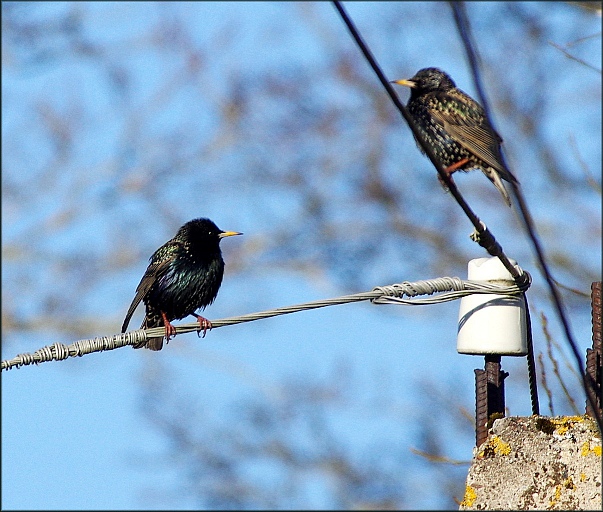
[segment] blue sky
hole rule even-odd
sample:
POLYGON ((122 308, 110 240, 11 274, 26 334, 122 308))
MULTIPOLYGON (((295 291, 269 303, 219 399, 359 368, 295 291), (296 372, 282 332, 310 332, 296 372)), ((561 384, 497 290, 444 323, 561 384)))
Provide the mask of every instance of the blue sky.
MULTIPOLYGON (((241 77, 257 78, 265 70, 286 78, 302 68, 310 74, 335 55, 334 45, 347 45, 348 54, 362 58, 330 2, 303 4, 288 2, 100 3, 25 2, 2 5, 24 10, 23 18, 48 30, 30 33, 30 41, 17 40, 3 24, 2 122, 3 360, 58 341, 65 343, 117 332, 149 257, 184 221, 207 215, 222 228, 246 233, 222 243, 227 272, 217 300, 204 314, 214 319, 351 293, 331 268, 278 266, 273 252, 262 252, 278 229, 288 225, 304 239, 298 220, 305 199, 286 191, 257 188, 255 170, 239 168, 254 157, 255 141, 235 139, 232 151, 220 151, 230 141, 218 122, 229 96, 239 91, 241 77), (78 35, 105 54, 87 54, 54 25, 68 11, 78 20, 78 35), (180 47, 193 48, 204 70, 200 83, 187 80, 188 63, 180 47), (149 199, 149 175, 162 180, 161 202, 149 199), (56 324, 35 325, 37 311, 55 311, 56 324), (73 131, 64 140, 55 138, 68 123, 73 131), (172 170, 172 155, 184 156, 172 170), (129 80, 119 91, 120 72, 129 80), (27 330, 7 320, 22 319, 27 330)), ((408 471, 405 505, 409 508, 443 508, 454 503, 437 488, 437 471, 409 450, 420 447, 427 403, 425 383, 436 383, 472 414, 474 405, 474 368, 482 367, 482 359, 456 353, 458 302, 430 306, 377 306, 366 303, 338 306, 213 330, 204 340, 190 333, 174 339, 160 354, 126 348, 2 373, 2 509, 187 509, 203 506, 186 485, 183 468, 166 456, 174 448, 144 413, 144 387, 151 381, 191 406, 207 426, 232 425, 244 400, 278 405, 286 382, 351 382, 346 405, 329 412, 328 419, 343 446, 358 458, 384 452, 408 471)), ((496 122, 551 254, 567 253, 600 277, 600 172, 601 151, 600 74, 569 61, 548 45, 533 56, 520 44, 506 48, 507 62, 497 60, 503 43, 520 31, 515 24, 494 21, 506 3, 468 3, 481 53, 488 66, 507 66, 511 93, 533 85, 529 59, 546 61, 547 83, 556 82, 545 102, 524 107, 544 110, 540 131, 546 140, 559 140, 559 159, 577 189, 585 177, 567 141, 571 133, 599 188, 581 195, 569 188, 561 191, 548 182, 534 148, 515 138, 517 120, 497 111, 496 122), (583 96, 568 101, 576 90, 583 96)), ((447 5, 430 3, 417 10, 412 3, 352 2, 344 4, 388 76, 401 79, 428 65, 444 67, 464 90, 473 94, 472 83, 447 5), (388 25, 399 27, 395 41, 382 33, 388 25)), ((401 119, 396 132, 387 134, 383 151, 393 151, 383 173, 399 185, 400 162, 413 162, 404 170, 430 175, 431 181, 400 178, 414 201, 404 213, 431 226, 448 217, 466 259, 486 256, 467 239, 472 226, 462 217, 452 216, 453 199, 442 193, 427 159, 421 157, 401 119)), ((457 178, 507 252, 535 277, 535 313, 545 312, 553 337, 564 343, 520 223, 477 171, 457 178)), ((599 34, 592 42, 571 47, 584 59, 600 67, 600 19, 585 18, 573 7, 527 2, 521 5, 565 45, 580 35, 599 34)), ((380 279, 416 280, 434 278, 436 263, 427 263, 409 246, 403 255, 377 232, 374 246, 379 264, 355 277, 366 287, 391 284, 380 279)), ((512 415, 530 415, 524 358, 503 358, 503 368, 510 373, 506 402, 512 415)), ((302 490, 285 508, 331 508, 335 502, 328 482, 318 475, 301 475, 302 490)), ((356 210, 369 217, 380 213, 353 201, 354 179, 336 175, 322 188, 344 198, 332 215, 338 222, 356 210)), ((317 93, 323 103, 344 107, 357 101, 359 134, 368 116, 356 94, 326 75, 317 93)), ((572 328, 583 353, 590 342, 589 300, 566 293, 572 328)), ((447 457, 470 460, 473 435, 462 435, 447 412, 434 411, 453 438, 446 443, 447 457)), ((308 149, 303 133, 292 134, 287 144, 300 151, 284 154, 284 145, 263 144, 268 156, 291 167, 308 149)), ((260 132, 279 116, 278 105, 259 99, 247 133, 260 132)), ((257 466, 254 476, 275 486, 281 476, 276 468, 257 466)), ((560 265, 557 274, 571 286, 586 285, 560 265)), ((448 273, 465 278, 466 266, 440 262, 448 273)), ((353 168, 356 146, 339 149, 353 168)), ((546 351, 537 315, 537 350, 546 351)), ((301 246, 319 259, 321 248, 301 246)), ((561 399, 555 412, 571 412, 561 399)), ((130 325, 136 327, 143 315, 140 309, 130 325)), ((456 469, 461 490, 465 468, 456 469)), ((309 165, 307 178, 319 175, 309 165)))

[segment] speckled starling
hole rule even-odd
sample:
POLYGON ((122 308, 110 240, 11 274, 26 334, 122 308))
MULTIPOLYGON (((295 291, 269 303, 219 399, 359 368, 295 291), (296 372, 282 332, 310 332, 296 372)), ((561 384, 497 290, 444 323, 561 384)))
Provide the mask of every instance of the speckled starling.
MULTIPOLYGON (((146 307, 146 313, 141 329, 165 326, 165 337, 167 341, 176 333, 171 321, 191 315, 196 317, 204 334, 212 327, 210 321, 196 313, 197 309, 204 308, 215 300, 223 278, 224 264, 219 244, 222 238, 242 234, 234 231, 222 231, 208 218, 200 218, 189 221, 180 228, 175 236, 154 252, 150 259, 150 263, 137 288, 135 296, 126 315, 121 332, 126 332, 131 317, 139 303, 143 301, 146 307)), ((151 338, 134 346, 134 348, 146 348, 157 351, 162 349, 164 336, 151 338)))
POLYGON ((496 132, 489 122, 482 107, 472 98, 456 87, 455 82, 444 72, 436 68, 427 68, 419 70, 411 79, 393 81, 392 83, 411 87, 411 94, 407 106, 408 112, 413 118, 418 128, 449 176, 457 170, 468 171, 472 169, 481 169, 501 193, 507 204, 511 205, 510 198, 501 180, 518 183, 516 179, 505 167, 502 162, 500 146, 502 139, 496 132))

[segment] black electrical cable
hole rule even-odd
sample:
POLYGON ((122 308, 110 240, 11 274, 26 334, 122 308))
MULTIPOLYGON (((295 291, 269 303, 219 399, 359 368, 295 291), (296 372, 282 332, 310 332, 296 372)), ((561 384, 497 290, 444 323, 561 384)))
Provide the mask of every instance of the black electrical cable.
POLYGON ((483 222, 476 216, 458 190, 455 183, 445 171, 443 166, 438 162, 433 149, 424 139, 407 110, 398 98, 369 49, 362 39, 355 26, 339 1, 334 1, 334 6, 339 12, 353 37, 390 97, 408 124, 415 137, 437 170, 442 180, 474 226, 477 234, 472 238, 492 256, 498 257, 519 286, 524 285, 528 279, 527 274, 520 274, 517 269, 513 266, 492 234, 483 222))
MULTIPOLYGON (((403 104, 399 100, 395 92, 353 23, 342 6, 340 1, 335 0, 333 3, 360 49, 395 105, 407 122, 412 132, 446 184, 452 194, 475 227, 478 233, 477 242, 492 255, 498 257, 516 280, 521 278, 503 253, 501 248, 489 231, 481 222, 466 203, 453 182, 444 171, 443 167, 438 163, 430 146, 426 144, 403 104)), ((513 192, 518 201, 526 229, 535 250, 541 270, 549 287, 557 314, 563 326, 566 338, 576 358, 583 381, 584 390, 590 403, 594 403, 592 383, 587 380, 581 358, 562 305, 561 299, 545 259, 541 245, 536 235, 534 225, 523 196, 517 186, 513 184, 513 192)), ((480 100, 488 116, 488 106, 477 70, 477 59, 474 48, 469 39, 468 24, 463 22, 463 12, 460 8, 455 15, 461 37, 466 44, 469 59, 480 100)), ((595 417, 600 429, 603 430, 603 422, 597 409, 595 417)), ((456 2, 452 2, 454 12, 456 2)))
MULTIPOLYGON (((525 229, 532 243, 541 272, 547 283, 556 312, 565 334, 566 339, 574 355, 581 376, 586 397, 592 406, 596 403, 594 383, 587 379, 583 360, 571 330, 564 308, 562 300, 546 260, 542 246, 536 232, 533 220, 522 192, 516 183, 511 183, 514 195, 520 210, 525 229)), ((465 2, 449 2, 462 41, 464 45, 468 62, 470 67, 479 99, 482 106, 490 123, 495 127, 490 114, 489 105, 482 82, 479 67, 479 55, 472 36, 470 23, 466 11, 465 2)), ((595 418, 601 430, 603 431, 602 419, 598 408, 592 407, 595 412, 595 418)), ((502 161, 506 170, 508 170, 506 162, 502 161)))

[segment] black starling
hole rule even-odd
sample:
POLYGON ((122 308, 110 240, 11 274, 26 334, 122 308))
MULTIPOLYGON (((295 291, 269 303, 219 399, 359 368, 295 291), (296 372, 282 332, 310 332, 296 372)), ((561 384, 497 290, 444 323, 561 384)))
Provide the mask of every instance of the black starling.
POLYGON ((483 109, 476 101, 459 89, 449 75, 436 68, 420 69, 411 79, 394 81, 392 83, 411 87, 411 94, 407 106, 408 111, 425 139, 426 143, 430 145, 439 161, 449 175, 457 170, 468 171, 475 168, 481 169, 501 193, 507 204, 511 205, 510 198, 501 180, 518 183, 516 178, 503 166, 500 148, 502 139, 490 124, 483 109))
MULTIPOLYGON (((213 302, 216 297, 222 281, 224 269, 224 263, 219 245, 221 238, 243 234, 238 232, 220 230, 212 221, 206 218, 200 218, 189 221, 180 228, 175 237, 164 244, 151 256, 149 265, 137 288, 135 296, 126 315, 122 328, 122 333, 126 331, 131 317, 139 303, 143 301, 146 307, 146 313, 141 329, 165 326, 165 337, 168 342, 171 336, 175 335, 175 329, 170 322, 175 319, 181 319, 189 315, 195 316, 204 332, 212 327, 210 321, 196 313, 197 308, 204 308, 213 302)), ((162 349, 164 336, 148 339, 133 348, 146 348, 157 351, 162 349)))

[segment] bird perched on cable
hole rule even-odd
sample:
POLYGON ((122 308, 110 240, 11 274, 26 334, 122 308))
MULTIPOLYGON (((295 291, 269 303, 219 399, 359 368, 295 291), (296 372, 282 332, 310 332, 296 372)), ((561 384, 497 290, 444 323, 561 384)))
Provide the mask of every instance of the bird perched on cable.
MULTIPOLYGON (((180 228, 175 236, 154 252, 150 259, 150 263, 136 290, 136 294, 126 315, 121 332, 126 332, 131 317, 139 303, 143 301, 146 307, 146 312, 141 329, 165 326, 165 337, 167 342, 177 333, 170 321, 191 315, 196 317, 204 334, 212 327, 211 321, 195 313, 197 309, 206 307, 215 300, 223 278, 224 264, 219 244, 223 238, 243 234, 235 231, 222 231, 210 220, 205 217, 189 221, 180 228)), ((162 349, 164 336, 151 338, 134 346, 134 348, 146 348, 157 351, 162 349)))
MULTIPOLYGON (((433 150, 438 160, 449 176, 457 170, 467 171, 480 168, 500 192, 507 204, 511 205, 510 198, 501 180, 518 183, 515 177, 503 166, 500 146, 502 139, 490 124, 481 105, 457 87, 449 75, 437 68, 420 69, 412 78, 390 82, 412 88, 407 107, 408 111, 426 142, 433 150)), ((425 153, 417 141, 420 150, 425 153)))

